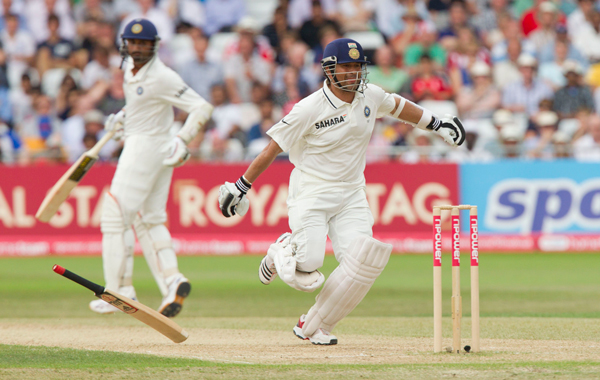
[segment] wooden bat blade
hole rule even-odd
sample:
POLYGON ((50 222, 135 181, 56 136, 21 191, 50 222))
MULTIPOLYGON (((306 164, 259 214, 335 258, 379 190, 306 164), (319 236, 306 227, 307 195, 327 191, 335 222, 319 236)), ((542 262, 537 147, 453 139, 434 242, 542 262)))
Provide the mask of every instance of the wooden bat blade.
POLYGON ((183 328, 168 318, 147 306, 139 302, 126 297, 116 292, 111 291, 72 272, 58 265, 53 265, 53 271, 93 291, 97 297, 112 305, 127 314, 139 320, 167 337, 176 343, 181 343, 187 339, 189 335, 183 328))
POLYGON ((105 134, 91 149, 83 154, 65 173, 50 190, 42 202, 37 212, 35 217, 42 222, 48 222, 57 211, 60 206, 68 197, 70 193, 77 185, 94 164, 97 161, 100 150, 114 135, 115 131, 110 131, 105 134))
POLYGON ((75 188, 79 182, 96 161, 96 158, 90 157, 84 154, 72 165, 50 190, 42 202, 36 214, 36 218, 43 222, 48 222, 57 211, 60 206, 68 197, 73 188, 75 188))
POLYGON ((112 291, 105 289, 104 293, 100 294, 98 297, 149 326, 167 337, 177 344, 187 340, 189 334, 180 326, 168 318, 147 306, 137 301, 131 299, 112 291))

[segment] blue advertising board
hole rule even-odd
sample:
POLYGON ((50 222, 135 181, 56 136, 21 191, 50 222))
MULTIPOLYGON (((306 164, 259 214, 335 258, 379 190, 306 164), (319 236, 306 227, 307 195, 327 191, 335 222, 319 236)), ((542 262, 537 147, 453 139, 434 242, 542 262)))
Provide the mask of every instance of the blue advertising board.
POLYGON ((488 164, 462 164, 459 168, 460 204, 472 204, 478 206, 480 232, 529 234, 534 233, 578 232, 600 232, 600 164, 582 163, 570 159, 550 162, 534 161, 505 161, 488 164))

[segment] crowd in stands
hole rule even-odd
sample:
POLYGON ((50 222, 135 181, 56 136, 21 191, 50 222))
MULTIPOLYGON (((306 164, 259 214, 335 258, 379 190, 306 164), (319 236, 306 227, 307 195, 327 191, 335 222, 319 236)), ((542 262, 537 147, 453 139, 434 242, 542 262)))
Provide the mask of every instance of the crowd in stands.
MULTIPOLYGON (((191 87, 216 107, 210 121, 190 145, 195 161, 231 161, 252 160, 269 142, 265 132, 285 115, 301 99, 321 87, 324 79, 320 63, 324 47, 332 40, 346 36, 360 41, 370 61, 368 81, 432 110, 437 115, 452 114, 460 116, 467 132, 464 147, 449 149, 438 137, 387 117, 377 123, 368 153, 368 162, 398 160, 409 163, 438 161, 477 162, 517 158, 534 160, 571 159, 600 162, 600 0, 320 0, 0 0, 0 162, 7 165, 72 162, 102 137, 104 119, 124 106, 122 59, 119 53, 121 28, 133 19, 143 17, 155 23, 161 38, 159 56, 165 63, 176 70, 191 87)), ((111 141, 101 151, 102 160, 117 160, 123 143, 111 141)), ((186 115, 177 111, 174 130, 184 122, 186 115)))

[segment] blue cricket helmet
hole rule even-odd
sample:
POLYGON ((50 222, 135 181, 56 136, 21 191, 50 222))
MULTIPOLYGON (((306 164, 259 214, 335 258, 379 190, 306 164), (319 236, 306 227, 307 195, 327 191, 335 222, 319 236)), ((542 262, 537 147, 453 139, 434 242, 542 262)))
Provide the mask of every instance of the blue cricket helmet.
POLYGON ((365 63, 370 63, 364 54, 362 46, 355 40, 347 38, 340 38, 331 42, 325 47, 323 55, 322 65, 333 61, 336 63, 350 63, 354 62, 365 63), (335 61, 331 59, 335 56, 335 61))
POLYGON ((358 92, 363 92, 366 88, 368 82, 366 66, 369 62, 364 54, 362 46, 355 40, 347 38, 340 38, 329 43, 325 48, 323 54, 323 58, 321 61, 321 65, 326 77, 337 87, 345 91, 358 92), (336 64, 361 63, 362 70, 355 72, 360 83, 357 85, 353 82, 346 80, 338 80, 336 74, 336 64), (331 78, 327 75, 330 74, 331 78))
POLYGON ((152 22, 147 19, 139 18, 133 20, 126 25, 124 30, 121 36, 121 39, 132 39, 151 40, 155 41, 160 40, 158 33, 156 28, 152 22))
POLYGON ((143 40, 154 41, 153 46, 140 53, 138 52, 133 58, 135 63, 142 64, 152 59, 158 50, 160 38, 156 28, 152 22, 146 19, 139 18, 133 20, 126 25, 121 37, 121 42, 120 53, 123 59, 122 65, 126 58, 130 55, 128 49, 129 40, 143 40))

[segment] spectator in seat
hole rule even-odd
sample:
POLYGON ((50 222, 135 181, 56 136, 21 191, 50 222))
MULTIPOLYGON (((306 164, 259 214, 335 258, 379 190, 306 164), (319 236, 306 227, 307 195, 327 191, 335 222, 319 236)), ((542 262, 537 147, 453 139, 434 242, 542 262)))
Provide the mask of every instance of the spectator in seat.
MULTIPOLYGON (((543 9, 550 9, 550 6, 554 6, 555 9, 556 7, 554 4, 547 0, 535 0, 534 6, 523 14, 521 18, 521 25, 523 34, 527 37, 535 30, 539 27, 540 21, 541 13, 543 13, 543 9), (549 7, 547 3, 551 3, 549 7)), ((566 22, 566 18, 563 13, 558 12, 558 22, 564 25, 566 22)))
POLYGON ((97 46, 93 49, 92 60, 84 68, 81 83, 83 89, 88 90, 92 87, 99 81, 109 81, 113 78, 110 69, 110 53, 105 47, 97 46))
POLYGON ((272 23, 263 27, 262 34, 267 37, 272 48, 274 49, 278 56, 281 54, 280 43, 284 36, 291 31, 291 27, 288 24, 286 16, 285 10, 282 6, 278 6, 275 10, 272 23))
POLYGON ((34 156, 43 152, 48 147, 60 144, 60 128, 61 124, 59 119, 53 113, 52 106, 52 102, 50 98, 46 96, 39 96, 36 100, 34 107, 35 112, 24 118, 21 126, 17 132, 24 142, 25 148, 30 156, 34 156))
POLYGON ((538 27, 528 35, 528 39, 535 45, 536 51, 539 55, 542 49, 548 45, 553 44, 556 38, 556 28, 558 24, 558 9, 550 0, 540 3, 538 17, 538 27))
POLYGON ((552 140, 552 150, 554 159, 568 159, 573 157, 572 145, 570 137, 565 133, 559 130, 554 133, 552 140))
POLYGON ((19 29, 19 19, 17 15, 9 14, 4 17, 6 17, 6 29, 0 32, 0 40, 2 44, 2 48, 6 57, 7 69, 7 77, 11 87, 18 86, 22 76, 28 69, 31 64, 32 64, 36 49, 35 41, 29 33, 25 30, 19 29))
POLYGON ((513 112, 524 113, 530 116, 536 114, 538 110, 539 103, 542 99, 553 98, 553 90, 536 76, 537 66, 537 62, 535 58, 529 55, 521 54, 517 61, 522 79, 507 85, 503 91, 503 98, 502 103, 503 107, 513 112))
POLYGON ((374 84, 382 88, 389 93, 397 93, 408 80, 409 76, 405 71, 394 66, 395 59, 392 49, 387 45, 383 45, 376 50, 374 60, 375 66, 369 68, 369 81, 374 84))
POLYGON ((564 41, 556 41, 554 48, 555 52, 553 61, 540 64, 539 73, 539 78, 543 80, 555 90, 558 89, 566 84, 566 79, 564 73, 563 65, 567 59, 568 47, 564 41))
POLYGON ((340 0, 338 3, 339 18, 340 24, 344 32, 353 31, 363 31, 368 30, 374 25, 371 25, 371 21, 376 5, 376 0, 340 0))
POLYGON ((519 39, 512 39, 507 42, 507 59, 494 64, 493 69, 494 73, 493 74, 495 85, 502 91, 506 85, 522 79, 522 76, 519 69, 518 59, 522 53, 522 46, 519 39))
POLYGON ((48 69, 61 68, 70 68, 71 66, 70 58, 75 48, 72 42, 61 37, 59 33, 59 25, 60 25, 58 16, 51 14, 48 19, 49 38, 38 46, 36 61, 36 67, 41 78, 48 69))
POLYGON ((575 159, 579 161, 588 162, 600 162, 600 116, 594 114, 589 118, 587 131, 583 136, 573 143, 573 150, 575 159))
POLYGON ((183 64, 179 71, 182 78, 192 89, 205 99, 210 99, 210 89, 215 85, 223 82, 223 72, 220 64, 209 59, 206 54, 209 42, 207 37, 202 33, 198 33, 193 39, 193 46, 195 55, 193 59, 183 64), (197 74, 202 73, 201 76, 197 74))
POLYGON ((524 145, 524 149, 526 152, 527 157, 541 159, 551 159, 553 155, 553 151, 552 140, 554 135, 557 130, 558 116, 555 112, 549 111, 541 111, 533 118, 533 122, 536 126, 538 132, 538 136, 527 140, 524 145))
POLYGON ((477 120, 463 120, 463 124, 465 129, 465 140, 464 145, 450 151, 446 157, 447 160, 451 162, 461 163, 465 162, 478 163, 489 162, 494 160, 493 155, 487 150, 480 148, 480 144, 477 144, 479 135, 478 124, 477 120))
POLYGON ((500 137, 502 149, 502 158, 514 159, 522 157, 521 149, 522 151, 521 143, 522 139, 522 135, 518 127, 514 123, 510 123, 504 125, 500 131, 500 137))
POLYGON ((407 138, 408 145, 411 149, 402 154, 401 161, 411 164, 434 162, 439 162, 441 158, 440 154, 433 147, 433 135, 425 131, 418 128, 413 128, 407 138))
POLYGON ((420 72, 412 80, 410 84, 410 92, 415 102, 419 102, 423 100, 449 100, 452 96, 452 89, 443 78, 435 73, 433 63, 429 55, 423 54, 421 57, 419 66, 420 72))
POLYGON ((304 42, 312 49, 317 48, 320 44, 319 34, 321 29, 325 27, 332 27, 339 31, 340 29, 338 24, 334 21, 326 18, 320 1, 312 1, 312 18, 304 22, 304 23, 299 30, 299 37, 304 42))
POLYGON ((226 87, 232 103, 236 104, 250 101, 252 84, 255 81, 265 86, 270 85, 272 68, 270 63, 262 58, 259 54, 253 33, 242 30, 239 34, 239 52, 233 55, 225 62, 224 69, 224 75, 226 87))
POLYGON ((487 119, 491 118, 493 113, 500 107, 501 101, 501 93, 493 84, 491 78, 491 70, 488 64, 481 61, 476 61, 470 68, 470 73, 473 83, 471 87, 463 87, 456 97, 456 104, 463 120, 474 119, 487 119))
POLYGON ((588 86, 582 84, 582 67, 575 61, 566 60, 563 65, 563 73, 568 83, 556 92, 554 99, 554 111, 556 111, 561 119, 568 118, 574 118, 580 109, 585 108, 592 110, 594 109, 594 101, 592 93, 588 86))
POLYGON ((206 23, 204 31, 209 36, 217 32, 230 32, 234 26, 238 24, 242 17, 246 14, 245 3, 243 0, 206 0, 205 3, 206 23))
POLYGON ((441 70, 446 67, 447 53, 445 49, 437 42, 437 32, 433 23, 427 22, 417 36, 417 41, 408 45, 404 53, 404 64, 410 75, 414 75, 422 54, 428 54, 434 62, 437 70, 441 70))
POLYGON ((578 35, 582 29, 592 26, 589 20, 589 15, 593 14, 595 1, 591 0, 577 0, 577 9, 567 16, 567 28, 569 36, 572 38, 578 35))

